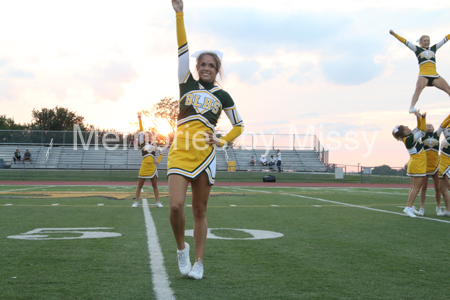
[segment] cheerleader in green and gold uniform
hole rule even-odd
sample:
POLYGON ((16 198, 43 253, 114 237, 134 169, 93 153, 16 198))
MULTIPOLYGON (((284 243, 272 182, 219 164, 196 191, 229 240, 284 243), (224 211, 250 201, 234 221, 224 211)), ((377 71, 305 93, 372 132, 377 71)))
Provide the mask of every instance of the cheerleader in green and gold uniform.
POLYGON ((434 131, 434 127, 431 123, 426 125, 426 131, 424 137, 422 137, 422 141, 424 145, 424 149, 426 153, 427 161, 426 179, 421 189, 420 196, 420 207, 418 215, 424 215, 425 210, 424 205, 426 198, 426 193, 428 185, 428 179, 430 175, 433 178, 435 191, 435 196, 437 205, 436 209, 437 215, 441 215, 442 212, 440 206, 441 192, 439 186, 439 142, 440 136, 443 131, 443 129, 447 128, 450 122, 450 114, 442 123, 436 132, 434 131))
POLYGON ((417 128, 411 130, 408 126, 402 125, 397 125, 392 132, 395 139, 403 141, 410 155, 410 159, 407 166, 407 175, 411 177, 411 187, 408 196, 407 206, 404 210, 404 213, 411 217, 416 217, 415 213, 419 213, 413 207, 414 201, 425 180, 426 176, 427 158, 424 150, 424 146, 421 138, 424 136, 426 128, 426 113, 422 115, 418 112, 416 112, 417 120, 417 128))
POLYGON ((140 130, 139 137, 139 142, 141 146, 142 158, 143 159, 141 165, 138 178, 138 185, 136 189, 135 197, 135 201, 131 207, 136 207, 138 206, 141 190, 144 184, 146 179, 150 179, 154 193, 157 207, 164 207, 159 200, 159 191, 157 183, 158 178, 158 174, 156 165, 160 162, 163 155, 161 148, 151 142, 148 136, 146 139, 143 127, 141 117, 142 116, 138 115, 139 121, 140 130), (158 158, 155 156, 158 155, 158 158))
POLYGON ((390 34, 396 37, 401 42, 414 52, 418 60, 420 70, 418 79, 416 84, 416 88, 411 101, 410 113, 415 113, 416 111, 414 107, 421 93, 426 86, 434 86, 446 92, 450 97, 450 87, 446 81, 437 73, 436 66, 436 52, 441 47, 450 39, 450 34, 444 37, 444 39, 430 47, 430 36, 424 35, 420 38, 419 43, 420 47, 416 46, 397 34, 392 30, 390 30, 390 34))
POLYGON ((170 220, 177 245, 178 264, 181 274, 197 279, 201 279, 203 275, 203 256, 205 248, 208 225, 207 227, 206 209, 211 187, 214 183, 216 165, 215 150, 214 146, 224 146, 242 133, 244 128, 242 120, 230 95, 215 84, 217 74, 221 74, 221 53, 216 51, 205 51, 198 53, 196 69, 199 76, 198 80, 194 79, 189 69, 189 51, 183 17, 183 0, 172 0, 172 4, 176 14, 176 18, 178 49, 178 74, 180 93, 179 112, 177 124, 177 130, 174 141, 170 149, 168 159, 168 177, 170 204, 170 220), (186 193, 189 182, 191 182, 192 192, 192 208, 194 219, 195 262, 192 268, 189 256, 189 246, 185 241, 185 221, 184 208, 186 193), (233 128, 227 135, 219 140, 214 136, 215 125, 223 109, 233 128))
POLYGON ((441 143, 441 148, 439 170, 439 175, 440 181, 439 185, 441 193, 443 197, 446 206, 446 210, 440 215, 450 216, 450 197, 448 191, 450 187, 450 137, 449 128, 444 128, 442 131, 444 134, 445 139, 441 143))

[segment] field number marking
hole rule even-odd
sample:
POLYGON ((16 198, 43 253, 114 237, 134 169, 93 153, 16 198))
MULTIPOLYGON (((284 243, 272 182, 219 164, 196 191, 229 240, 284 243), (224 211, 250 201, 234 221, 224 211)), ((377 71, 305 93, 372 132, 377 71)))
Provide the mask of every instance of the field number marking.
POLYGON ((110 230, 115 228, 101 227, 97 227, 93 228, 38 228, 19 235, 7 236, 12 239, 33 240, 57 240, 80 239, 104 238, 111 237, 118 237, 123 235, 119 233, 102 231, 103 230, 110 230), (49 235, 54 234, 60 235, 65 233, 69 233, 70 235, 63 237, 49 237, 49 235), (79 236, 72 236, 74 235, 81 235, 79 236))
MULTIPOLYGON (((277 232, 269 231, 257 230, 247 229, 225 228, 208 228, 207 238, 210 239, 236 240, 252 240, 269 239, 278 238, 284 236, 283 234, 277 232), (215 230, 227 230, 242 231, 251 235, 252 235, 252 237, 246 238, 238 238, 222 237, 218 236, 211 232, 211 231, 215 230)), ((184 235, 193 237, 193 230, 186 230, 184 235)))

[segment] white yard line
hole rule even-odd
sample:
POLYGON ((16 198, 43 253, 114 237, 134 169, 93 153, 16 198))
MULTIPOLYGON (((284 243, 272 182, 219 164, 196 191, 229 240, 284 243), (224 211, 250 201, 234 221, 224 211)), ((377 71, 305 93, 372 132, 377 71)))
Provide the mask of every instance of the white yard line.
MULTIPOLYGON (((352 207, 364 209, 381 212, 399 215, 407 217, 404 213, 388 211, 386 210, 377 209, 369 207, 356 205, 340 202, 334 201, 318 198, 306 196, 291 194, 281 193, 284 195, 292 196, 297 197, 315 200, 325 202, 342 205, 352 207)), ((450 223, 450 221, 446 220, 430 218, 417 216, 417 218, 435 221, 445 223, 450 223)))
POLYGON ((240 190, 254 192, 269 193, 273 193, 268 191, 254 190, 240 188, 235 188, 236 190, 240 190))
MULTIPOLYGON (((295 194, 281 193, 281 195, 293 196, 296 197, 315 200, 330 203, 341 205, 358 208, 386 213, 394 214, 407 217, 404 213, 390 211, 373 208, 365 206, 356 205, 342 202, 335 201, 312 197, 300 195, 295 194)), ((417 218, 428 220, 445 223, 449 223, 450 225, 450 221, 448 220, 429 218, 425 217, 417 216, 417 218)), ((262 192, 262 191, 246 189, 240 189, 243 190, 254 192, 262 192)), ((273 192, 269 192, 267 193, 271 193, 273 192)))
POLYGON ((150 212, 147 200, 143 198, 143 208, 146 227, 148 239, 148 247, 150 258, 150 266, 152 273, 152 277, 153 287, 157 300, 174 300, 175 298, 173 294, 163 262, 163 256, 159 242, 154 222, 150 212))
MULTIPOLYGON (((370 191, 356 191, 359 192, 363 193, 380 194, 397 195, 407 196, 408 194, 409 188, 405 193, 398 193, 386 192, 370 191)), ((433 195, 434 197, 434 194, 433 195)))

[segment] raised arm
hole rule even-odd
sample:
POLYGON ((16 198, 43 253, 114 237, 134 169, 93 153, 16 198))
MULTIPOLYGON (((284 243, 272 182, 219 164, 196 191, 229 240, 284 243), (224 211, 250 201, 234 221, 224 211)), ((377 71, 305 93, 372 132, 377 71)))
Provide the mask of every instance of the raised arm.
POLYGON ((141 120, 141 116, 142 115, 138 114, 139 124, 139 135, 138 140, 140 145, 142 146, 144 143, 145 139, 145 135, 143 127, 142 118, 141 120))
POLYGON ((436 50, 443 46, 450 38, 450 34, 449 34, 442 39, 444 40, 442 40, 436 44, 437 46, 436 50))
POLYGON ((417 116, 417 128, 424 133, 426 132, 426 113, 420 114, 418 111, 417 116))
POLYGON ((141 118, 141 117, 140 113, 138 116, 139 122, 139 127, 141 133, 143 130, 143 126, 141 118))
POLYGON ((425 136, 426 128, 426 113, 422 114, 421 115, 418 111, 416 114, 417 118, 417 128, 411 132, 414 134, 414 141, 416 141, 420 139, 421 137, 425 136))
POLYGON ((183 1, 181 0, 172 0, 172 5, 176 13, 177 12, 183 12, 183 1))
POLYGON ((189 67, 189 52, 187 38, 184 23, 183 4, 183 0, 172 0, 172 4, 174 9, 176 13, 176 29, 177 33, 178 55, 178 79, 180 84, 186 82, 190 74, 189 67))
POLYGON ((390 30, 389 33, 395 37, 401 42, 407 46, 410 49, 415 52, 417 50, 415 45, 411 43, 404 38, 397 34, 392 30, 390 30))
POLYGON ((445 129, 449 126, 450 122, 450 113, 446 118, 441 124, 437 131, 436 132, 439 137, 441 133, 444 132, 444 134, 446 137, 447 139, 446 133, 448 133, 449 132, 445 129))

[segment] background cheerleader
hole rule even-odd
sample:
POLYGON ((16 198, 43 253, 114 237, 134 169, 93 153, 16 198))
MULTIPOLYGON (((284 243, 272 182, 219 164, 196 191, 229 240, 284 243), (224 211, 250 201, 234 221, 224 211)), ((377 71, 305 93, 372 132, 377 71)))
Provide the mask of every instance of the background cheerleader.
POLYGON ((136 190, 135 197, 135 201, 131 207, 137 207, 138 205, 141 191, 146 179, 151 179, 152 186, 155 197, 157 207, 164 207, 159 200, 159 193, 157 181, 158 179, 157 164, 161 161, 162 155, 163 157, 162 151, 156 144, 150 141, 150 137, 144 133, 141 117, 141 115, 138 115, 140 129, 139 138, 139 142, 141 146, 142 156, 142 161, 138 177, 138 184, 136 190), (158 158, 156 161, 156 156, 158 153, 158 158))

